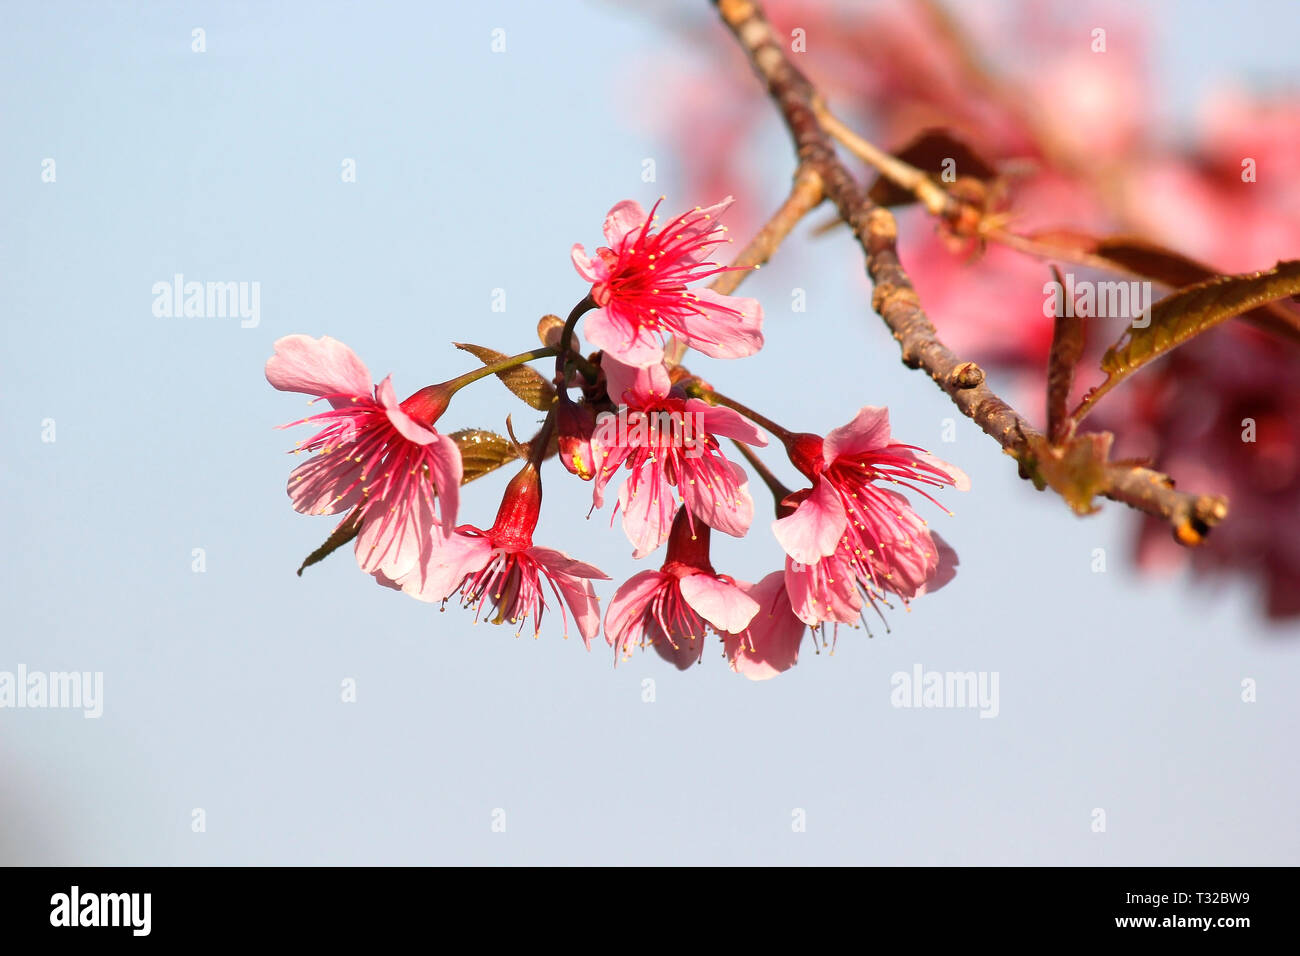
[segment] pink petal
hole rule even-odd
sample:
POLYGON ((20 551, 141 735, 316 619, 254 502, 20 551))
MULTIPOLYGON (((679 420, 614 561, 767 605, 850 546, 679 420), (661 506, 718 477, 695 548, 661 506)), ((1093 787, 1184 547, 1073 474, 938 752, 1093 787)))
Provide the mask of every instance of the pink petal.
POLYGON ((402 589, 411 596, 426 602, 441 602, 455 593, 466 575, 481 570, 490 560, 493 550, 491 542, 486 536, 455 532, 450 537, 434 534, 426 535, 425 546, 421 559, 417 566, 399 579, 402 589))
POLYGON ((805 624, 794 615, 785 589, 783 572, 777 571, 768 575, 756 584, 747 586, 747 592, 759 605, 759 610, 744 634, 730 635, 725 638, 725 646, 733 670, 751 680, 767 680, 797 664, 799 648, 805 633, 805 624))
POLYGON ((618 203, 610 209, 604 221, 603 232, 609 247, 617 251, 621 251, 623 242, 631 234, 636 235, 645 225, 648 217, 640 204, 630 199, 618 203))
POLYGON ((869 560, 872 566, 882 577, 881 585, 905 599, 912 599, 925 591, 926 583, 937 570, 939 562, 938 549, 926 524, 912 508, 907 498, 901 494, 883 489, 876 489, 888 498, 893 513, 883 522, 872 522, 867 526, 868 538, 874 537, 878 543, 874 554, 869 560))
POLYGON ((759 604, 736 584, 730 584, 711 574, 703 573, 688 575, 680 579, 679 586, 683 597, 689 605, 716 629, 723 632, 738 633, 746 628, 759 610, 759 604))
POLYGON ((918 591, 918 595, 932 593, 938 590, 955 578, 959 561, 957 553, 938 533, 931 532, 931 536, 937 549, 938 557, 938 564, 918 591))
POLYGON ((629 540, 634 546, 633 558, 640 559, 653 551, 668 537, 678 505, 673 494, 673 488, 652 463, 647 462, 640 467, 636 496, 632 498, 633 479, 629 478, 619 490, 619 503, 623 513, 622 526, 629 540))
POLYGON ((601 360, 601 368, 605 371, 608 397, 616 404, 626 404, 634 408, 643 408, 666 397, 671 389, 671 381, 667 370, 662 362, 640 367, 629 365, 606 353, 601 360))
POLYGON ((687 412, 700 415, 704 431, 717 436, 735 439, 757 447, 765 447, 769 441, 759 428, 735 410, 725 407, 711 405, 701 400, 692 398, 687 400, 685 407, 687 412))
POLYGON ((969 491, 971 486, 970 479, 962 469, 927 452, 921 451, 911 451, 911 457, 936 469, 950 478, 955 489, 959 491, 969 491))
MULTIPOLYGON (((700 238, 719 229, 721 216, 735 200, 729 195, 719 203, 690 212, 681 225, 673 230, 673 235, 685 238, 700 238)), ((716 247, 696 246, 686 249, 682 257, 686 262, 699 262, 712 255, 716 247)))
POLYGON ((449 536, 455 528, 459 505, 459 490, 463 474, 463 464, 459 446, 449 436, 438 434, 432 444, 434 452, 429 461, 431 478, 438 498, 439 520, 444 536, 449 536))
POLYGON ((697 635, 683 635, 671 637, 659 636, 653 642, 653 648, 659 656, 681 670, 687 670, 701 659, 706 643, 706 635, 702 633, 697 635))
POLYGON ((387 501, 368 501, 363 515, 361 529, 356 539, 355 552, 359 566, 367 573, 381 571, 392 580, 399 580, 420 563, 435 521, 431 493, 414 485, 404 498, 387 501))
POLYGON ((278 390, 300 392, 316 396, 370 396, 372 379, 365 365, 349 347, 327 335, 316 340, 306 335, 295 334, 280 338, 274 344, 274 354, 266 363, 265 374, 269 383, 278 390))
POLYGON ((848 525, 847 515, 838 493, 829 482, 818 478, 811 494, 796 509, 794 513, 773 523, 773 533, 788 555, 798 562, 811 564, 834 552, 848 525))
POLYGON ((322 452, 295 468, 289 476, 287 490, 295 511, 304 514, 335 514, 351 510, 363 497, 360 478, 363 466, 351 458, 340 448, 332 452, 322 452))
POLYGON ((884 407, 866 406, 860 410, 852 421, 827 433, 823 445, 824 462, 828 465, 841 456, 851 456, 884 448, 891 442, 888 409, 884 407))
POLYGON ((571 249, 571 259, 576 270, 583 279, 595 285, 604 282, 609 278, 609 267, 599 255, 593 258, 586 256, 584 246, 576 243, 571 249))
POLYGON ((717 480, 705 483, 702 475, 696 478, 694 484, 684 483, 678 486, 682 499, 693 515, 714 529, 735 537, 745 537, 753 520, 754 502, 748 490, 746 471, 737 464, 724 459, 721 463, 728 469, 736 486, 734 497, 728 494, 727 489, 717 480))
POLYGON ((574 622, 586 648, 590 650, 591 640, 600 633, 601 625, 599 602, 591 582, 583 578, 562 575, 553 579, 573 616, 574 622))
POLYGON ((571 558, 563 552, 547 548, 534 546, 527 552, 554 577, 566 576, 575 578, 609 580, 608 575, 595 566, 571 558))
POLYGON ((662 342, 654 335, 642 333, 635 322, 623 320, 606 308, 592 311, 584 317, 584 334, 588 341, 607 354, 626 364, 637 367, 643 367, 662 363, 664 356, 662 342))
POLYGON ((390 421, 401 435, 408 440, 419 445, 428 445, 437 439, 437 433, 418 424, 400 407, 391 383, 391 376, 387 376, 377 388, 377 397, 384 408, 390 421))
POLYGON ((621 650, 635 638, 634 631, 655 594, 662 588, 672 585, 672 578, 657 570, 647 570, 632 576, 618 588, 610 602, 605 615, 604 628, 607 643, 621 650))
POLYGON ((761 329, 763 315, 761 305, 754 299, 721 295, 709 289, 701 289, 694 292, 701 314, 686 314, 679 319, 683 330, 683 338, 690 347, 706 355, 717 358, 739 358, 754 354, 762 348, 764 341, 761 329), (741 314, 735 315, 718 309, 735 309, 741 314))
POLYGON ((809 626, 816 626, 828 622, 852 624, 858 620, 863 605, 853 572, 835 554, 810 564, 803 564, 787 558, 784 576, 787 597, 796 617, 809 626))

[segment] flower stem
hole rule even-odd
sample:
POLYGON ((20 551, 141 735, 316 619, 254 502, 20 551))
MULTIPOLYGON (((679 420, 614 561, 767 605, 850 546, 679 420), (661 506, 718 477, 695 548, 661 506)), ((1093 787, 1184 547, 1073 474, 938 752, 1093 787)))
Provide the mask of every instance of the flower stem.
POLYGON ((589 294, 573 307, 562 329, 556 355, 556 373, 557 385, 562 385, 564 378, 564 369, 567 362, 571 359, 577 363, 591 367, 574 347, 574 334, 578 320, 587 312, 597 307, 593 297, 589 294))
POLYGON ((762 479, 774 497, 778 518, 785 516, 781 512, 781 503, 791 492, 771 471, 768 467, 747 444, 734 439, 732 441, 741 454, 762 479))
POLYGON ((547 455, 547 449, 554 431, 556 423, 556 410, 554 405, 547 414, 542 427, 539 431, 530 441, 528 464, 539 470, 542 462, 547 455))
POLYGON ((795 437, 793 433, 745 405, 718 392, 698 378, 693 378, 684 383, 684 387, 688 394, 713 404, 730 408, 767 430, 779 440, 786 443, 795 437))

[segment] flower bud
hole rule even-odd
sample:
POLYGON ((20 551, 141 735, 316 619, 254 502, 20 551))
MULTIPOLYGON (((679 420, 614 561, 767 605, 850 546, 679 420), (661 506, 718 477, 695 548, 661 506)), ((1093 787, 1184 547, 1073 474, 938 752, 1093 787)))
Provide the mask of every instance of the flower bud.
POLYGON ((569 398, 566 392, 560 391, 556 412, 557 440, 560 460, 566 470, 584 480, 591 480, 595 475, 596 469, 592 447, 592 438, 596 425, 595 412, 587 402, 576 403, 569 398))

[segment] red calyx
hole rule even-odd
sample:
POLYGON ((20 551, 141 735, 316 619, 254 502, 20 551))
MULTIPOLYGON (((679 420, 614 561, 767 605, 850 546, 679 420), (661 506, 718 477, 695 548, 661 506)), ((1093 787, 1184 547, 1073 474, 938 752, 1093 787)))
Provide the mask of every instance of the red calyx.
POLYGON ((431 427, 448 408, 453 392, 443 384, 428 386, 416 392, 400 403, 401 410, 423 427, 431 427))
POLYGON ((711 529, 702 521, 691 517, 684 506, 678 510, 669 535, 666 555, 662 571, 679 575, 702 572, 715 574, 709 558, 710 536, 711 529))
POLYGON ((542 495, 540 477, 534 463, 528 462, 506 487, 494 524, 488 533, 494 545, 512 550, 522 550, 532 546, 532 536, 540 514, 542 495))
POLYGON ((797 433, 786 438, 784 442, 789 459, 800 472, 811 481, 815 481, 824 468, 823 449, 823 437, 809 433, 797 433))

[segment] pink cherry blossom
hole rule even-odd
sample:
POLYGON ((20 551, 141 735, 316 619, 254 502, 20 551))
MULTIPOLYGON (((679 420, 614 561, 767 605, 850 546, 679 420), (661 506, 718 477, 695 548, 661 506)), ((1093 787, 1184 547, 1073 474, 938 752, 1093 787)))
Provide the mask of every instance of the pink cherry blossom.
POLYGON ((787 500, 795 510, 773 522, 773 532, 794 563, 785 575, 795 612, 810 624, 826 621, 844 622, 854 603, 854 595, 844 589, 846 580, 855 580, 872 604, 887 591, 907 602, 950 578, 956 555, 939 544, 903 494, 879 484, 886 481, 935 500, 919 486, 969 488, 969 480, 961 470, 913 446, 891 441, 887 409, 867 406, 850 423, 828 433, 824 438, 806 433, 787 438, 789 458, 814 485, 787 500))
POLYGON ((683 670, 700 660, 709 627, 719 634, 738 634, 744 631, 759 611, 760 605, 747 591, 750 585, 716 573, 709 560, 709 527, 700 524, 693 533, 684 508, 674 522, 663 567, 634 575, 617 590, 609 605, 605 620, 606 641, 615 649, 616 658, 628 659, 632 647, 652 645, 659 655, 683 670))
POLYGON ((600 610, 591 580, 609 577, 596 567, 576 560, 559 551, 533 545, 533 535, 540 511, 541 486, 536 467, 530 461, 508 485, 493 525, 487 529, 462 524, 449 537, 431 536, 423 559, 415 569, 388 583, 421 600, 438 603, 459 594, 463 607, 474 607, 476 622, 488 603, 496 610, 490 622, 518 624, 521 630, 525 620, 532 619, 536 637, 547 605, 547 587, 559 603, 567 638, 568 620, 567 607, 587 648, 600 629, 600 610))
POLYGON ((650 553, 667 538, 678 508, 674 488, 688 511, 688 521, 699 522, 737 538, 746 534, 753 519, 753 503, 744 469, 722 455, 718 435, 758 446, 766 445, 766 439, 755 426, 733 410, 690 398, 671 385, 668 372, 661 363, 637 369, 605 355, 601 358, 610 400, 623 406, 619 414, 602 414, 591 441, 597 471, 593 489, 593 507, 603 507, 606 486, 621 468, 630 472, 617 497, 623 526, 638 559, 650 553))
POLYGON ((598 248, 594 257, 587 256, 582 245, 575 245, 570 256, 579 274, 593 285, 591 295, 598 308, 585 317, 585 337, 603 351, 632 366, 643 367, 663 362, 665 335, 672 334, 704 354, 721 359, 748 356, 762 348, 762 310, 757 300, 723 295, 707 289, 688 290, 688 285, 727 270, 706 259, 715 246, 728 241, 717 219, 733 200, 729 197, 718 204, 685 212, 657 231, 651 228, 657 219, 652 208, 650 216, 634 201, 622 201, 612 208, 605 219, 604 232, 608 246, 598 248))
POLYGON ((776 571, 766 576, 756 584, 741 586, 760 607, 744 631, 725 635, 724 646, 733 670, 751 680, 767 680, 797 664, 799 648, 806 631, 805 623, 794 614, 782 572, 776 571))
POLYGON ((299 445, 298 451, 319 453, 292 471, 287 487, 294 509, 305 514, 359 514, 361 525, 354 548, 361 570, 396 578, 410 572, 425 552, 436 528, 448 535, 456 520, 462 467, 457 444, 431 427, 446 408, 447 397, 436 385, 423 389, 398 404, 389 376, 373 387, 368 369, 350 348, 329 336, 316 339, 301 334, 279 338, 264 371, 268 381, 276 389, 306 393, 328 401, 332 409, 286 425, 311 424, 321 430, 299 445))

